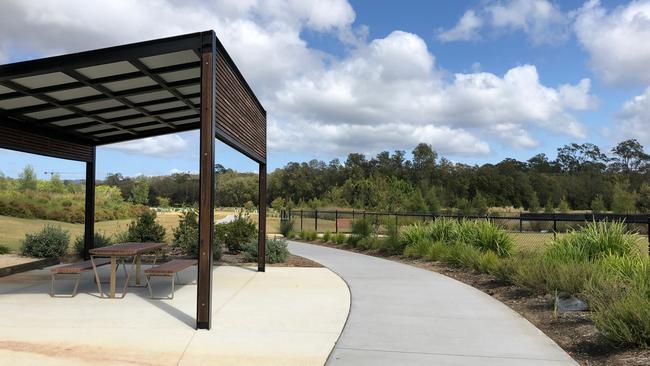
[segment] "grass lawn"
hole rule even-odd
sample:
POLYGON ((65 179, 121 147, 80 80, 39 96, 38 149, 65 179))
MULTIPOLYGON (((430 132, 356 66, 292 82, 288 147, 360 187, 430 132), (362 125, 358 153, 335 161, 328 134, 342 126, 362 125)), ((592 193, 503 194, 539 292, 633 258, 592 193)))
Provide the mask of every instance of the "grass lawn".
MULTIPOLYGON (((84 228, 84 224, 74 224, 50 220, 28 219, 18 218, 0 215, 0 244, 6 245, 13 250, 19 249, 26 233, 33 233, 39 231, 44 226, 48 224, 62 227, 64 229, 69 231, 71 240, 71 245, 76 237, 83 235, 84 228)), ((126 230, 132 219, 104 221, 95 223, 95 231, 110 236, 126 230)), ((180 214, 175 212, 165 212, 157 214, 157 222, 161 224, 167 230, 166 241, 170 243, 173 235, 173 229, 178 226, 180 214)), ((215 220, 220 219, 232 213, 227 211, 217 211, 215 214, 215 220)))

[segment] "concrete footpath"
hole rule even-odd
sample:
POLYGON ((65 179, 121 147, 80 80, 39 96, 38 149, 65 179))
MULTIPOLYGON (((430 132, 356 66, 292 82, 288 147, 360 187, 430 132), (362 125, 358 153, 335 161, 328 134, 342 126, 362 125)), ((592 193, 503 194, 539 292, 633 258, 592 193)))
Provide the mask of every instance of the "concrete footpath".
POLYGON ((292 253, 317 261, 335 272, 347 282, 351 292, 351 307, 349 317, 343 332, 328 361, 327 365, 498 365, 502 366, 547 365, 578 365, 575 361, 549 338, 524 318, 505 305, 480 291, 443 275, 411 266, 379 258, 321 246, 290 242, 289 248, 292 253))

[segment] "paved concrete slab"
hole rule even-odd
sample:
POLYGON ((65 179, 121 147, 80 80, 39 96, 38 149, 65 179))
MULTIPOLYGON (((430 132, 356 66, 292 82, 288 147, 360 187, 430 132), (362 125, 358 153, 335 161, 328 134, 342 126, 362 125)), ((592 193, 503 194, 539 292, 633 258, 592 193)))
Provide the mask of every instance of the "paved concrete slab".
POLYGON ((349 318, 341 337, 328 361, 329 365, 578 365, 575 361, 549 338, 520 315, 485 293, 443 275, 411 266, 375 257, 320 246, 291 242, 289 248, 292 253, 314 260, 328 267, 341 276, 350 287, 352 303, 349 318))
MULTIPOLYGON (((149 300, 146 288, 131 288, 125 299, 99 299, 91 273, 84 273, 77 298, 50 298, 48 294, 50 277, 47 269, 0 278, 0 365, 17 365, 323 365, 340 334, 347 317, 350 302, 348 288, 339 277, 326 268, 291 268, 269 267, 266 273, 258 273, 252 268, 222 266, 214 269, 213 329, 197 331, 193 327, 196 308, 196 285, 178 286, 174 300, 149 300)), ((169 281, 154 280, 155 295, 162 296, 169 288, 169 281)), ((184 282, 196 277, 193 269, 183 275, 184 282)), ((71 290, 73 284, 60 282, 60 291, 71 290)), ((102 276, 107 277, 108 267, 102 267, 102 276)))

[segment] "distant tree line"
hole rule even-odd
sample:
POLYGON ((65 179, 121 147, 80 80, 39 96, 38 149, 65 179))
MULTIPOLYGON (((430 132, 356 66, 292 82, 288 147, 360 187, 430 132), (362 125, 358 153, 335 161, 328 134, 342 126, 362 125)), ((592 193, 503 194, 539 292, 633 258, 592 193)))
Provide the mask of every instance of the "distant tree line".
MULTIPOLYGON (((609 151, 603 151, 597 145, 589 143, 571 144, 558 148, 556 157, 553 161, 544 154, 538 154, 525 161, 507 158, 496 164, 471 165, 453 162, 438 155, 431 145, 421 143, 413 149, 409 157, 405 151, 381 152, 371 158, 359 153, 351 153, 343 163, 338 158, 328 162, 316 160, 301 163, 292 162, 270 173, 267 180, 269 201, 274 208, 311 207, 336 207, 386 211, 453 212, 468 214, 485 214, 490 207, 510 207, 520 210, 553 212, 574 210, 611 211, 619 213, 650 212, 650 157, 638 141, 633 139, 621 142, 609 151)), ((137 205, 160 206, 193 206, 198 204, 198 175, 187 173, 150 177, 125 177, 118 173, 110 173, 99 185, 118 187, 123 200, 137 205)), ((258 203, 258 178, 256 173, 240 173, 216 164, 216 205, 223 207, 255 207, 258 203)), ((0 173, 0 189, 31 190, 54 192, 83 192, 80 182, 62 181, 55 173, 49 181, 38 180, 32 168, 28 166, 17 179, 7 178, 0 173)))
POLYGON ((270 199, 275 207, 290 206, 331 206, 388 211, 415 211, 436 213, 443 210, 471 214, 483 214, 491 207, 512 207, 535 212, 543 210, 548 212, 573 210, 612 211, 620 213, 650 212, 650 157, 638 141, 633 139, 621 142, 607 153, 592 143, 571 144, 558 148, 556 160, 551 160, 544 154, 538 154, 525 161, 508 158, 496 164, 470 165, 452 162, 438 155, 430 145, 422 143, 413 148, 412 158, 408 159, 404 151, 382 152, 371 158, 359 153, 350 153, 343 164, 337 158, 327 163, 316 160, 300 163, 290 163, 269 175, 268 182, 270 199))

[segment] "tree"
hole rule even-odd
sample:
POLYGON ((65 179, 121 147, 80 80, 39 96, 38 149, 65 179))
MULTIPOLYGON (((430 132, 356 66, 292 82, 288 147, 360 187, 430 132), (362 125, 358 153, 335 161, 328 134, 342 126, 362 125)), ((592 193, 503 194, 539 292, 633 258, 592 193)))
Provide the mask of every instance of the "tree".
POLYGON ((136 181, 132 191, 131 201, 137 204, 147 205, 149 199, 149 185, 147 181, 144 177, 139 177, 136 181))
POLYGON ((280 211, 285 208, 285 201, 283 198, 279 197, 276 197, 271 203, 271 207, 277 211, 280 211))
POLYGON ((587 143, 579 144, 573 143, 560 148, 558 148, 557 161, 564 172, 575 172, 589 168, 595 168, 600 170, 604 169, 608 160, 606 155, 602 153, 599 147, 591 143, 587 143))
POLYGON ((629 191, 629 187, 627 183, 617 183, 614 187, 612 197, 612 202, 611 207, 613 212, 619 214, 626 214, 635 212, 636 200, 636 193, 629 191))
POLYGON ((637 171, 641 167, 647 164, 650 159, 650 156, 644 152, 643 146, 635 139, 630 139, 621 142, 614 147, 611 151, 614 156, 611 165, 615 171, 624 172, 628 173, 632 171, 637 171))
POLYGON ((50 184, 50 190, 55 193, 61 193, 65 192, 65 186, 58 173, 54 173, 51 175, 50 184))
POLYGON ((38 182, 34 169, 31 165, 27 165, 20 174, 18 180, 18 186, 20 191, 29 190, 36 190, 38 182))
POLYGON ((601 195, 597 195, 592 201, 590 207, 593 213, 598 214, 606 211, 607 209, 605 202, 601 195))
POLYGON ((5 190, 8 188, 8 184, 6 176, 1 172, 0 173, 0 190, 5 190))
POLYGON ((644 183, 640 188, 637 200, 637 207, 641 212, 646 213, 650 213, 650 184, 646 183, 644 183))
POLYGON ((570 211, 570 207, 566 199, 567 198, 562 198, 556 210, 562 213, 567 213, 570 211))

